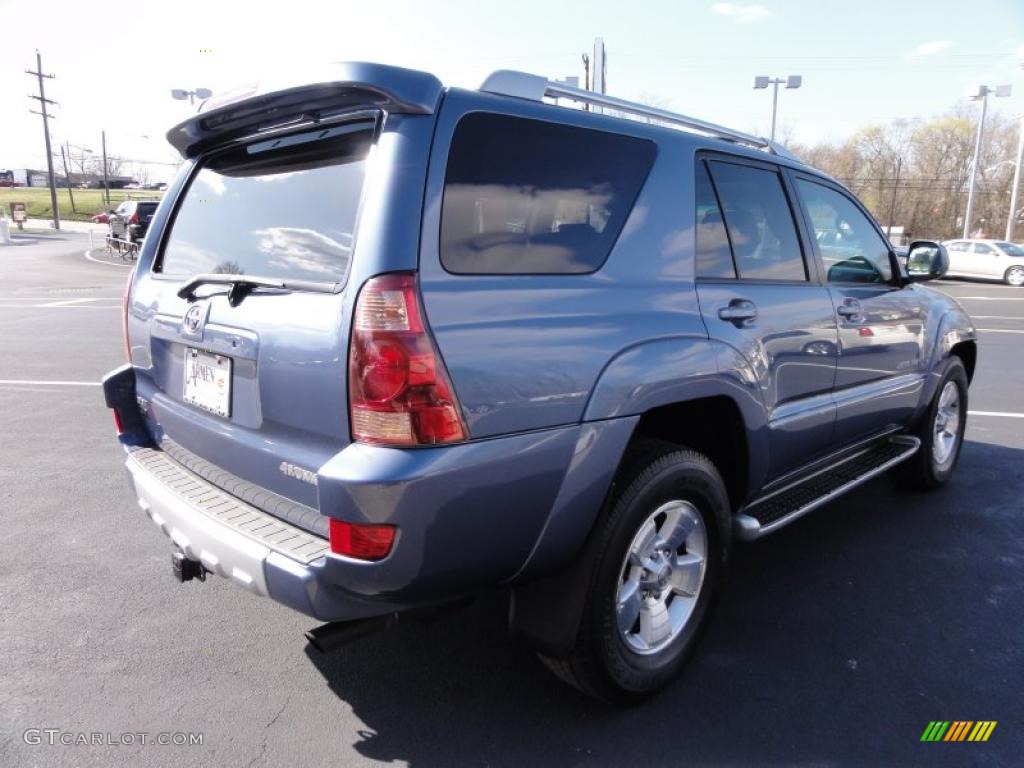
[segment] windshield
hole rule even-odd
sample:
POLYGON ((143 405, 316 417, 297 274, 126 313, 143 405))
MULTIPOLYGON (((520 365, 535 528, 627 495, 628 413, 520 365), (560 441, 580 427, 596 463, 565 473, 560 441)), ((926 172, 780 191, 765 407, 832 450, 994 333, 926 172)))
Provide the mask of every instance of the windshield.
POLYGON ((1024 258, 1024 248, 1009 242, 997 242, 996 245, 1007 254, 1011 256, 1024 258))
POLYGON ((363 122, 250 144, 214 155, 200 164, 178 208, 165 245, 159 270, 165 274, 186 277, 202 273, 238 274, 342 284, 346 279, 350 264, 354 230, 365 173, 366 156, 373 139, 372 123, 363 122))

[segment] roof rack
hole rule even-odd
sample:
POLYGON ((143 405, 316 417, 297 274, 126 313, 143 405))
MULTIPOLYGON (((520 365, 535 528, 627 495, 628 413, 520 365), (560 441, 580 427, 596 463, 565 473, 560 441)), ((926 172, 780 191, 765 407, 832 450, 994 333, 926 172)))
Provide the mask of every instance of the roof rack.
POLYGON ((630 115, 652 119, 662 123, 763 150, 781 157, 799 162, 798 158, 777 142, 748 134, 692 117, 583 89, 563 83, 549 80, 541 76, 510 70, 497 70, 485 79, 479 90, 486 92, 541 102, 546 97, 570 99, 577 102, 610 109, 630 115))

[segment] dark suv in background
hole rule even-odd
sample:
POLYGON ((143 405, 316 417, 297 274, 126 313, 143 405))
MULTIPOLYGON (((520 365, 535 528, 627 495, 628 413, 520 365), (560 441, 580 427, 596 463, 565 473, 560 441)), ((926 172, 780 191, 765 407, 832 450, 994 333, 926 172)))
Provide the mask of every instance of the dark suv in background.
POLYGON ((947 255, 936 242, 912 243, 906 274, 877 224, 849 191, 771 142, 701 121, 513 72, 496 72, 476 91, 444 88, 432 75, 378 65, 347 64, 325 78, 214 103, 167 134, 186 161, 153 220, 125 299, 126 363, 103 382, 140 506, 172 541, 175 574, 183 581, 215 573, 327 623, 307 636, 325 650, 401 616, 499 588, 512 592, 511 625, 559 675, 588 693, 610 700, 631 700, 658 690, 677 673, 704 628, 734 540, 763 537, 890 468, 911 487, 938 488, 950 478, 959 456, 977 351, 973 323, 954 300, 919 283, 944 274, 947 255))
POLYGON ((141 242, 157 209, 159 201, 151 201, 139 200, 137 201, 123 201, 109 216, 108 221, 111 236, 116 238, 134 243, 141 242))

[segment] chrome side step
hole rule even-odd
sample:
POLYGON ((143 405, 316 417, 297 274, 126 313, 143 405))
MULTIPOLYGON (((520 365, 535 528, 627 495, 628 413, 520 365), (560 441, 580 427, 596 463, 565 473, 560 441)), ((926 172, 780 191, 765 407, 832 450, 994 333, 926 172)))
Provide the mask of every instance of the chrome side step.
POLYGON ((873 478, 911 457, 920 448, 920 439, 907 435, 899 435, 888 438, 844 458, 840 461, 786 486, 755 499, 738 513, 734 519, 735 536, 742 540, 753 540, 779 529, 873 478))

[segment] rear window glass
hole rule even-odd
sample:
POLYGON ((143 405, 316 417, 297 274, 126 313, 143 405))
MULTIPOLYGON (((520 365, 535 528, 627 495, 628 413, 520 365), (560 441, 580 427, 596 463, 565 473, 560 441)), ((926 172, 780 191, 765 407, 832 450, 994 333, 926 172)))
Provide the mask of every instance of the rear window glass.
POLYGON ((349 271, 355 224, 365 173, 366 157, 373 140, 372 124, 359 123, 269 140, 219 153, 202 162, 178 208, 163 251, 160 272, 183 277, 202 273, 237 274, 343 284, 349 271))
POLYGON ((146 214, 148 215, 154 213, 157 207, 158 203, 154 202, 144 202, 137 204, 137 211, 141 214, 146 214))
POLYGON ((528 119, 476 112, 463 118, 456 128, 448 160, 444 191, 440 243, 442 264, 449 272, 479 274, 524 274, 585 273, 595 271, 604 262, 624 224, 655 158, 655 144, 637 138, 528 119))

